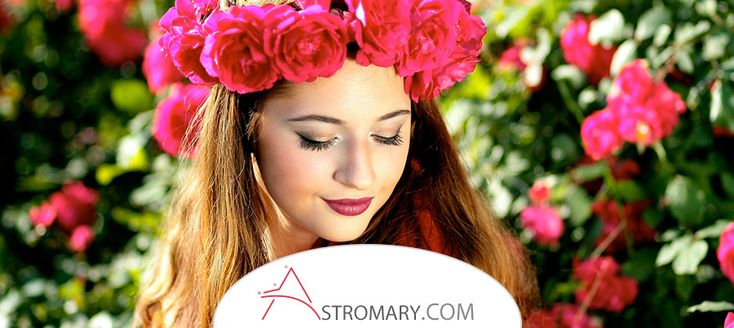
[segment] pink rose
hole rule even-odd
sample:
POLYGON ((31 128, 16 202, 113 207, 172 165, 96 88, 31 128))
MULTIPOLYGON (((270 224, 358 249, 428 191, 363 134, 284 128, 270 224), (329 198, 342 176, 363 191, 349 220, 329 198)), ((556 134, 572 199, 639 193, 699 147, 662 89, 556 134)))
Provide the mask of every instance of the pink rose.
POLYGON ((82 253, 87 249, 94 239, 94 235, 93 231, 90 226, 82 225, 75 228, 74 229, 69 238, 69 247, 74 251, 78 253, 82 253))
POLYGON ((651 109, 640 104, 632 103, 627 99, 621 97, 612 100, 607 108, 609 110, 614 111, 619 123, 618 127, 618 131, 623 140, 632 143, 639 143, 648 146, 660 139, 664 136, 660 118, 655 110, 651 109))
POLYGON ((539 180, 536 180, 529 191, 529 197, 532 203, 540 205, 541 204, 546 204, 550 199, 550 188, 543 182, 539 180))
POLYGON ((69 233, 78 226, 83 225, 91 225, 96 221, 97 217, 95 207, 98 200, 98 195, 96 191, 87 187, 80 182, 74 182, 63 186, 61 191, 54 192, 50 197, 49 202, 56 212, 56 221, 62 230, 69 233))
POLYGON ((664 82, 661 82, 656 84, 651 93, 652 97, 649 103, 651 107, 655 109, 658 114, 660 120, 661 128, 663 132, 663 137, 672 134, 673 130, 679 123, 679 116, 686 111, 686 105, 679 94, 671 90, 664 82))
POLYGON ((621 269, 619 265, 612 257, 604 256, 597 258, 591 258, 580 262, 575 260, 573 267, 573 274, 574 278, 580 281, 582 285, 575 293, 576 302, 579 304, 583 303, 587 297, 592 297, 589 304, 589 308, 594 309, 600 309, 612 312, 620 312, 627 306, 633 303, 636 298, 638 291, 637 281, 632 278, 624 277, 619 275, 621 269), (596 285, 596 289, 593 294, 590 292, 596 285))
POLYGON ((613 83, 614 87, 610 92, 607 99, 613 99, 619 97, 623 97, 627 99, 632 103, 642 104, 646 103, 654 86, 654 82, 648 70, 645 62, 639 59, 625 65, 616 76, 613 83))
MULTIPOLYGON (((448 25, 456 27, 456 33, 455 44, 448 40, 448 56, 441 56, 434 54, 424 57, 420 53, 440 44, 425 38, 426 36, 420 33, 429 32, 434 26, 428 24, 426 30, 417 32, 415 27, 411 39, 422 47, 409 47, 410 52, 396 65, 399 75, 407 77, 405 81, 405 90, 415 102, 421 99, 429 99, 437 97, 441 91, 449 88, 463 79, 474 70, 479 58, 482 45, 481 41, 486 32, 486 27, 481 19, 468 13, 459 1, 443 3, 453 9, 444 11, 442 18, 454 17, 449 13, 456 12, 456 23, 448 25), (431 56, 436 56, 433 61, 425 59, 431 56), (418 72, 410 76, 409 74, 414 71, 418 72)), ((446 32, 446 39, 452 39, 453 32, 446 32)), ((435 14, 432 22, 437 23, 435 14)))
POLYGON ((90 49, 96 54, 105 66, 118 66, 126 61, 134 60, 141 55, 147 41, 145 31, 138 29, 131 29, 126 26, 127 11, 131 3, 129 0, 113 0, 109 1, 93 0, 79 0, 79 26, 90 49))
MULTIPOLYGON (((199 84, 212 84, 217 82, 217 79, 209 75, 200 61, 205 41, 206 35, 199 21, 199 17, 203 17, 207 13, 205 8, 197 7, 188 0, 176 0, 175 6, 169 9, 160 20, 161 30, 165 33, 159 40, 161 48, 168 52, 168 56, 181 73, 194 83, 199 84)), ((208 1, 197 1, 198 6, 206 5, 208 1)), ((213 17, 209 16, 207 22, 213 17)), ((216 17, 219 15, 212 15, 216 17)))
POLYGON ((619 132, 623 139, 629 142, 649 145, 671 134, 674 128, 679 122, 679 115, 686 111, 685 104, 679 95, 668 88, 665 82, 654 82, 644 61, 636 60, 624 66, 613 82, 613 88, 608 97, 609 108, 616 112, 616 116, 620 118, 619 132))
POLYGON ((717 251, 717 257, 723 274, 734 284, 734 222, 727 225, 720 235, 719 244, 717 251))
POLYGON ((564 224, 558 213, 555 209, 545 205, 539 205, 535 206, 528 206, 521 212, 520 217, 523 227, 531 232, 534 238, 539 244, 550 245, 557 245, 559 239, 563 232, 564 224))
POLYGON ((463 6, 458 1, 426 0, 418 3, 412 12, 411 19, 413 28, 407 42, 408 49, 400 59, 397 66, 398 72, 401 76, 409 76, 415 73, 431 68, 443 66, 441 61, 446 59, 451 53, 459 38, 459 30, 457 26, 461 14, 466 12, 463 6))
POLYGON ((609 155, 620 148, 624 142, 618 132, 619 120, 613 111, 602 109, 592 114, 585 119, 581 127, 581 136, 586 153, 593 158, 591 159, 598 160, 609 155))
POLYGON ((522 60, 520 55, 522 51, 526 46, 526 42, 522 41, 515 41, 512 46, 506 49, 502 52, 498 61, 498 66, 503 69, 513 69, 517 71, 523 71, 527 66, 522 60))
POLYGON ((617 48, 605 48, 600 45, 594 45, 590 44, 588 37, 591 22, 595 19, 592 17, 587 18, 580 14, 577 14, 562 31, 561 38, 561 44, 563 55, 567 62, 578 67, 586 73, 591 83, 595 85, 603 78, 609 76, 611 61, 617 48))
POLYGON ((332 75, 343 66, 346 56, 346 45, 348 41, 347 28, 342 20, 319 6, 311 6, 301 11, 297 11, 287 5, 270 9, 264 19, 265 28, 264 41, 266 54, 273 60, 285 79, 295 83, 306 82, 311 82, 320 76, 327 77, 332 75))
POLYGON ((726 317, 724 325, 724 328, 734 328, 734 312, 729 312, 726 317))
POLYGON ((360 48, 356 57, 356 61, 365 66, 371 63, 379 66, 388 67, 393 65, 406 51, 405 42, 411 34, 411 5, 409 1, 350 0, 346 1, 350 13, 358 20, 355 26, 355 39, 360 48))
POLYGON ((143 72, 148 84, 150 90, 155 93, 159 93, 171 84, 180 81, 183 77, 171 60, 162 50, 157 39, 150 43, 146 49, 142 66, 143 72))
POLYGON ((55 221, 57 214, 55 207, 48 202, 44 202, 41 206, 33 207, 30 210, 29 215, 31 222, 34 226, 42 226, 49 227, 55 221))
MULTIPOLYGON (((208 87, 200 85, 175 85, 170 95, 158 104, 153 125, 153 136, 163 151, 173 156, 183 155, 190 158, 194 155, 194 149, 182 149, 182 145, 188 145, 191 139, 184 139, 197 110, 201 107, 207 98, 210 91, 208 87)), ((196 134, 197 127, 192 127, 190 138, 196 134)))
POLYGON ((331 2, 331 0, 296 0, 296 2, 299 6, 300 8, 304 9, 308 7, 316 5, 324 9, 329 10, 331 2))
MULTIPOLYGON (((220 82, 230 90, 240 93, 248 93, 267 89, 273 86, 279 77, 279 72, 271 59, 266 55, 263 41, 264 25, 263 20, 267 11, 257 6, 236 6, 231 8, 230 12, 222 15, 216 19, 208 19, 204 27, 208 32, 201 58, 201 62, 209 75, 219 77, 220 82)), ((289 7, 271 7, 283 10, 289 7)))

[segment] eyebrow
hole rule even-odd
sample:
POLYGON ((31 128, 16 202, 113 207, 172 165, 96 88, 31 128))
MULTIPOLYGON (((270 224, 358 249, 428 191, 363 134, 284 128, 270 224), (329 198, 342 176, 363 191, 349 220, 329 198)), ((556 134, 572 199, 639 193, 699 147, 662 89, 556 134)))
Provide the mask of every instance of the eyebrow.
MULTIPOLYGON (((328 116, 318 115, 308 115, 289 119, 286 121, 290 122, 316 121, 333 124, 342 125, 347 124, 342 120, 328 116)), ((410 111, 402 109, 384 115, 379 118, 378 117, 378 121, 383 121, 399 116, 406 115, 410 113, 410 111)))

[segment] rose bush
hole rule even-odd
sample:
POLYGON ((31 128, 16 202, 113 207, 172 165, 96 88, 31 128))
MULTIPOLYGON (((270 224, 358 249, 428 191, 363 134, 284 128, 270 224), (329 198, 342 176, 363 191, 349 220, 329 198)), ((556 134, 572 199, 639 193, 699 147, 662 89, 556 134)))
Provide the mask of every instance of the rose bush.
MULTIPOLYGON (((515 230, 531 253, 541 288, 542 304, 526 324, 531 327, 685 327, 734 326, 734 152, 734 102, 732 96, 734 10, 726 0, 643 2, 579 1, 474 1, 471 9, 485 20, 471 19, 465 1, 457 0, 451 11, 431 12, 433 1, 410 2, 423 7, 422 18, 401 16, 408 11, 385 1, 349 0, 346 6, 370 8, 368 16, 349 17, 345 33, 362 47, 356 59, 390 63, 403 60, 405 69, 427 68, 432 71, 406 79, 405 88, 421 95, 455 84, 463 71, 475 71, 441 98, 442 108, 474 183, 486 196, 497 216, 515 230), (426 54, 440 42, 456 42, 453 53, 439 54, 420 63, 408 57, 404 47, 425 47, 426 54), (427 25, 422 35, 410 35, 413 20, 427 25), (442 23, 462 26, 456 35, 447 35, 442 23), (484 46, 471 36, 486 28, 484 46), (468 54, 481 54, 481 60, 457 60, 468 54)), ((220 80, 242 90, 262 88, 276 82, 272 74, 302 67, 316 71, 320 62, 341 58, 340 49, 318 46, 344 36, 321 28, 329 19, 309 21, 309 36, 294 28, 289 35, 265 37, 247 21, 266 18, 263 12, 245 9, 210 18, 217 0, 176 0, 177 9, 166 11, 175 1, 154 0, 76 1, 33 0, 0 2, 0 137, 7 141, 0 167, 0 326, 128 326, 148 254, 180 171, 196 153, 183 148, 185 130, 192 129, 192 113, 204 100, 209 83, 220 80), (268 43, 297 51, 281 53, 280 63, 260 61, 268 43), (237 46, 241 53, 233 59, 220 56, 218 50, 237 46), (228 25, 213 36, 206 23, 228 25), (164 54, 157 49, 174 41, 180 46, 164 54), (228 74, 247 74, 251 79, 220 75, 225 64, 228 74), (163 38, 153 25, 160 19, 160 29, 174 32, 163 38), (209 16, 202 28, 193 24, 209 16), (177 74, 172 67, 189 69, 177 74)), ((303 1, 316 9, 326 1, 303 1)))
POLYGON ((734 178, 733 155, 734 107, 731 78, 734 68, 733 15, 731 3, 713 0, 697 2, 677 1, 636 5, 602 1, 517 2, 513 1, 483 2, 479 9, 487 20, 489 45, 476 71, 442 100, 447 116, 477 186, 484 190, 497 215, 515 225, 530 250, 537 269, 544 305, 530 326, 569 327, 587 326, 589 316, 602 326, 644 326, 648 327, 721 326, 734 305, 729 231, 724 228, 734 220, 734 178), (572 304, 571 320, 561 320, 558 308, 572 304), (563 224, 562 234, 549 235, 557 225, 563 224))

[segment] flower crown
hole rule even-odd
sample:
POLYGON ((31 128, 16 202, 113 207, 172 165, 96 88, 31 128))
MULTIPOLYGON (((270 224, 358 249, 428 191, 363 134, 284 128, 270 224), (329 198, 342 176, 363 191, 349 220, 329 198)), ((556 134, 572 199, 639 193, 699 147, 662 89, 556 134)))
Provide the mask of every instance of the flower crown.
POLYGON ((330 10, 332 0, 300 0, 295 2, 300 10, 291 5, 233 6, 224 11, 218 9, 217 0, 176 0, 175 6, 169 9, 159 22, 164 33, 159 43, 179 70, 194 83, 210 85, 220 83, 230 90, 243 94, 264 90, 272 87, 281 78, 294 82, 310 82, 319 77, 329 77, 341 68, 347 56, 347 45, 357 43, 356 62, 365 66, 372 64, 383 67, 393 66, 404 81, 405 92, 415 101, 434 98, 473 71, 478 60, 486 27, 479 17, 470 14, 470 3, 464 0, 343 0, 348 11, 330 10))

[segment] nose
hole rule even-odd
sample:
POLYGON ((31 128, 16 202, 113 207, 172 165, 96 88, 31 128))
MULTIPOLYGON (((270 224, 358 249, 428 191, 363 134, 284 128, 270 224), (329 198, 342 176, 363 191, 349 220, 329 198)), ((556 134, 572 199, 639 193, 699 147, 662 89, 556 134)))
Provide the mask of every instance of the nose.
POLYGON ((343 159, 334 174, 334 179, 345 186, 360 190, 365 190, 372 186, 375 180, 375 173, 373 168, 370 148, 367 142, 360 142, 355 140, 346 147, 343 159))

